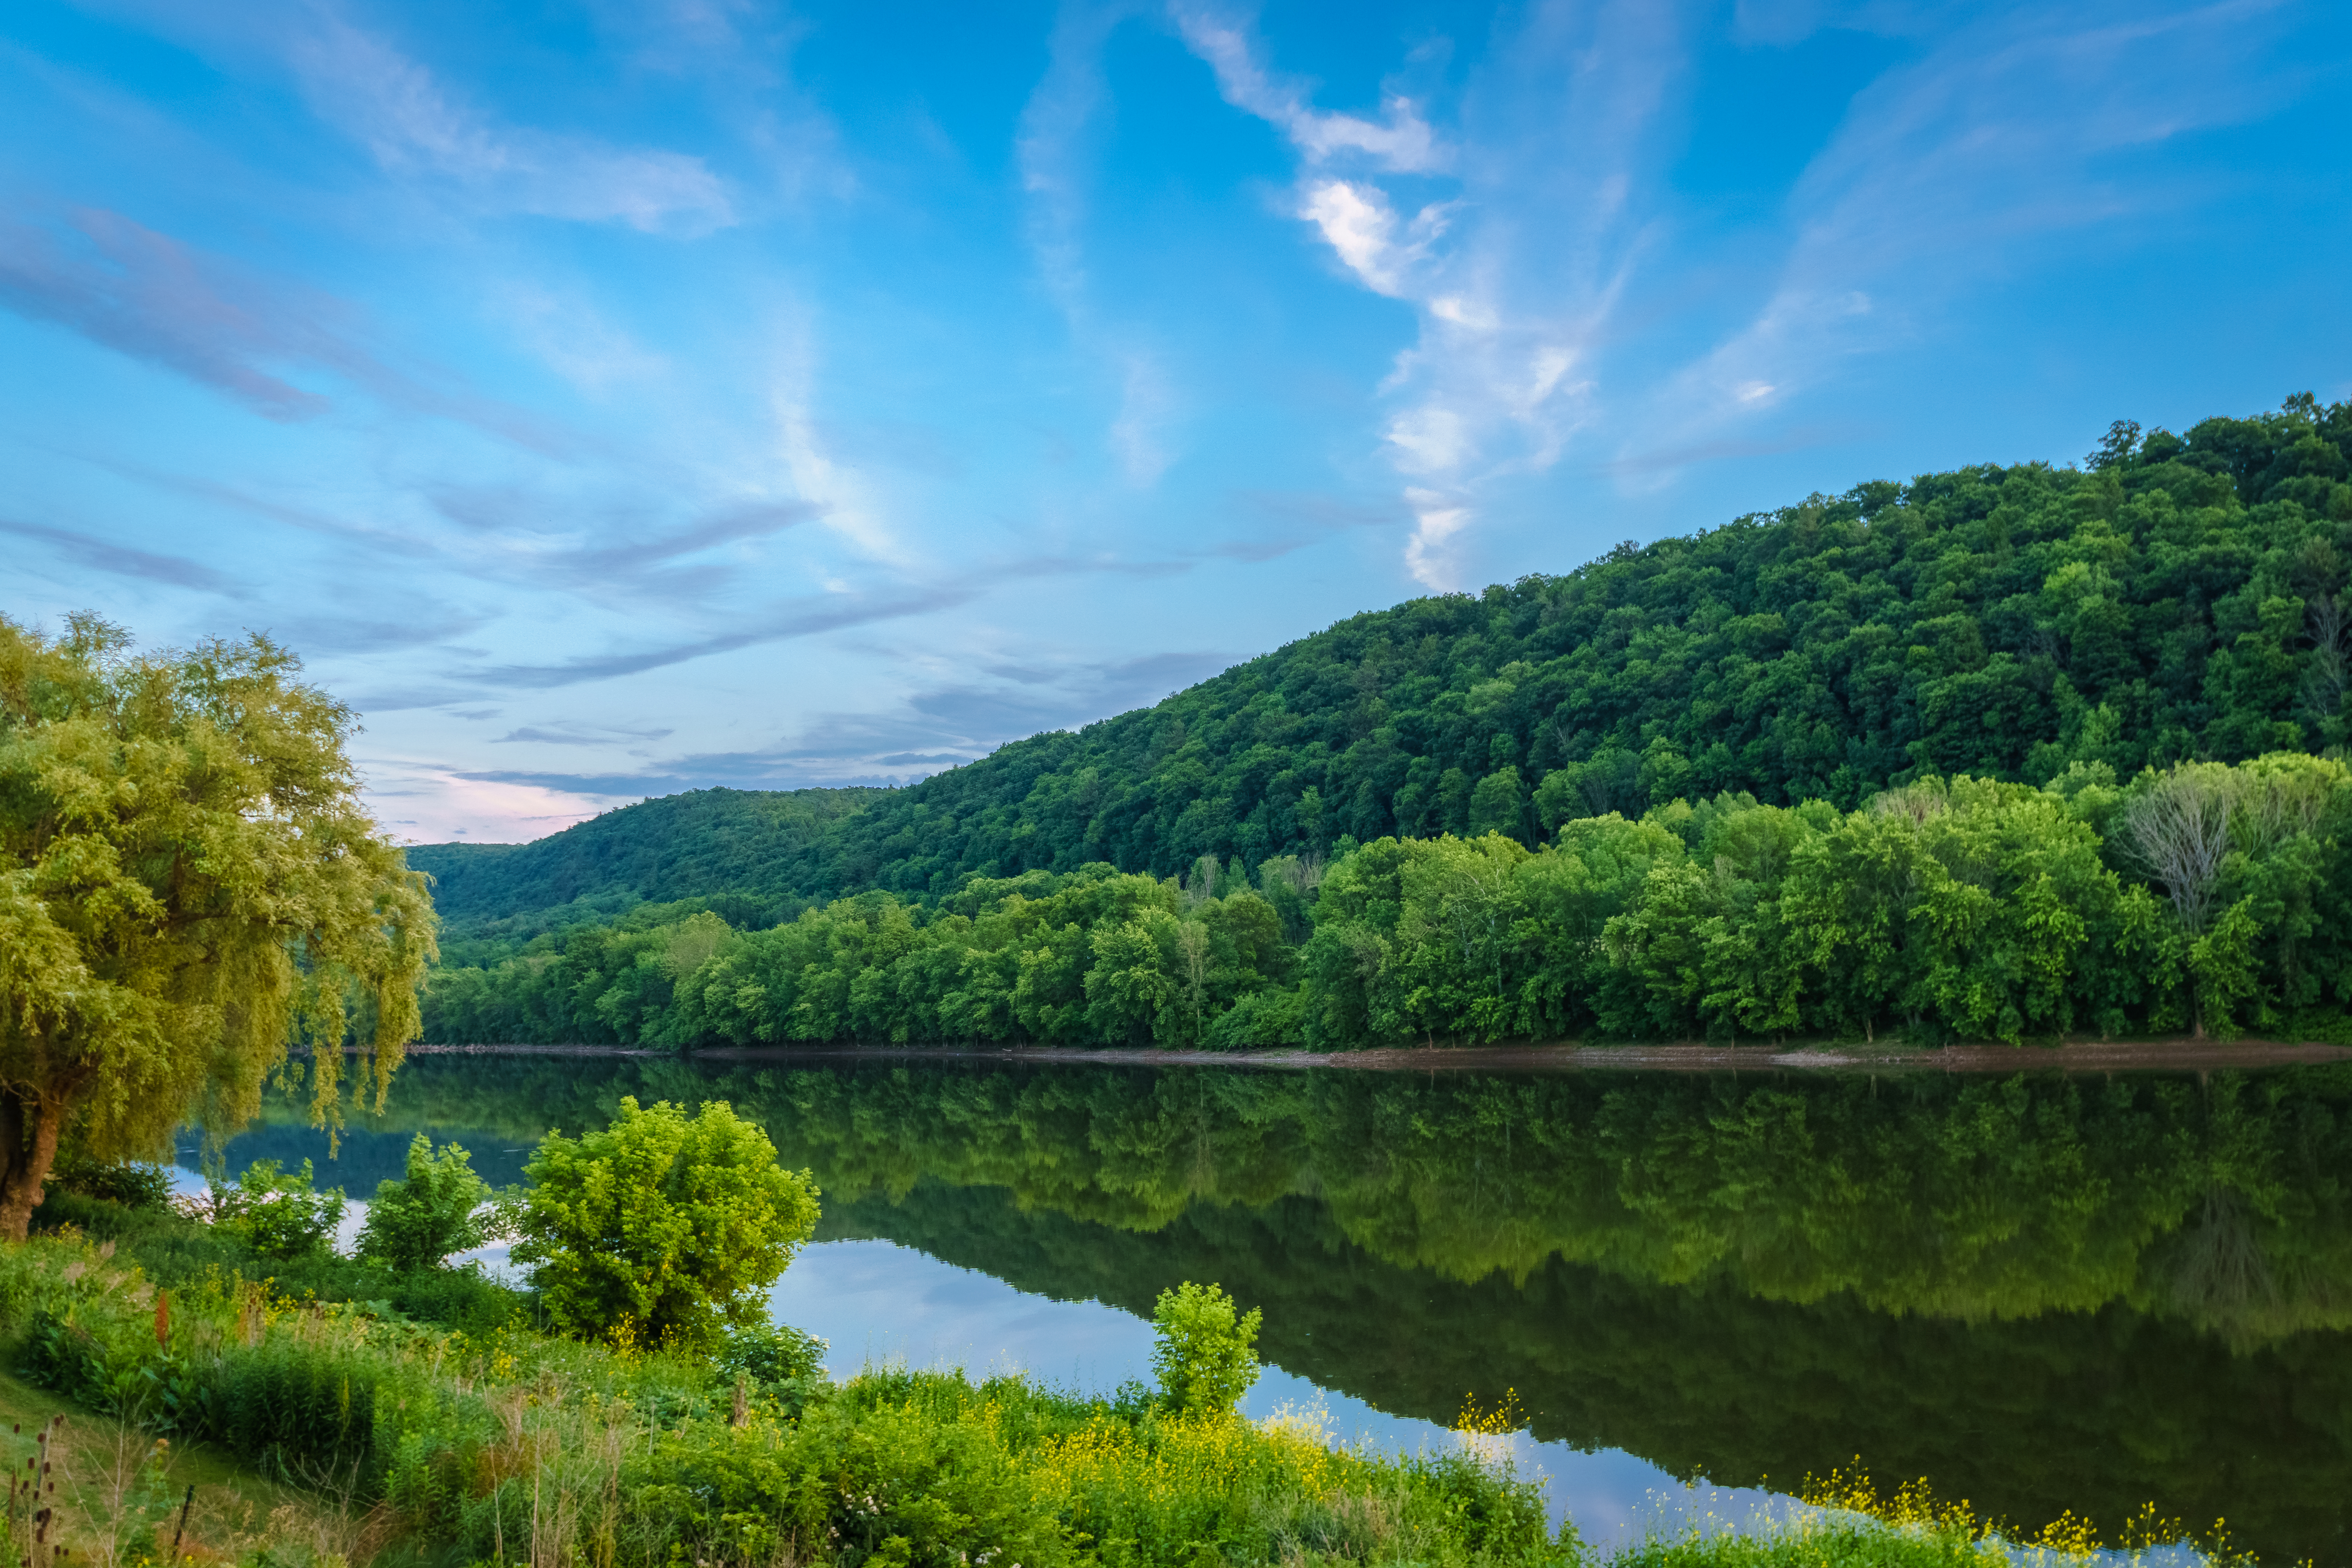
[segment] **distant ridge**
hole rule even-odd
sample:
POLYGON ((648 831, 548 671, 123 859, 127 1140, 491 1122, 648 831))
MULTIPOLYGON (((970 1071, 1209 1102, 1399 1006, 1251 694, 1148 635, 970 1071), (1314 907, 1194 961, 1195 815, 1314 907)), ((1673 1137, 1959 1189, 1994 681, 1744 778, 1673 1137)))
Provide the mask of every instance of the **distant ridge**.
POLYGON ((765 905, 814 876, 825 833, 843 818, 895 792, 872 787, 763 792, 716 788, 682 793, 610 811, 541 839, 518 845, 450 843, 411 847, 407 861, 435 878, 435 901, 446 921, 463 926, 574 906, 582 916, 614 913, 638 902, 734 897, 734 918, 772 918, 765 905))
POLYGON ((2324 406, 2305 395, 2271 415, 2207 420, 2180 436, 2119 424, 2086 468, 1982 465, 1821 497, 1696 535, 1620 547, 1580 570, 1363 613, 1145 708, 1070 732, 1039 735, 902 790, 701 791, 624 808, 527 846, 428 845, 410 851, 451 920, 481 921, 586 900, 584 908, 728 894, 742 900, 733 922, 871 888, 936 898, 969 874, 1071 869, 1091 860, 1167 876, 1208 853, 1244 860, 1380 837, 1497 829, 1535 843, 1559 819, 1731 789, 1773 803, 1821 797, 1846 806, 1919 773, 1968 773, 2041 783, 2079 762, 2129 773, 2150 763, 2343 746, 2352 643, 2352 402, 2324 406))

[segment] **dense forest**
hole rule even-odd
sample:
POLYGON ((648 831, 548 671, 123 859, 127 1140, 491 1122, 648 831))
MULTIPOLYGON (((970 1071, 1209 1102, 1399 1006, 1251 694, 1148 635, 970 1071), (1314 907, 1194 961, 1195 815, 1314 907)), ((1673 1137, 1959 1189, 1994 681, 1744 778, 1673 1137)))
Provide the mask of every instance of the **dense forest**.
MULTIPOLYGON (((486 1152, 607 1119, 619 1096, 731 1102, 824 1189, 825 1237, 882 1236, 1041 1293, 1147 1310, 1159 1288, 1213 1278, 1266 1311, 1265 1352, 1279 1365, 1397 1413, 1450 1421, 1467 1389, 1490 1403, 1515 1388, 1539 1436, 1633 1451, 1729 1485, 1828 1469, 1854 1454, 2036 1524, 2070 1507, 2115 1520, 2152 1496, 2194 1518, 2227 1511, 2235 1533, 2279 1562, 2340 1557, 2345 1528, 2346 1279, 2352 1276, 2352 1074, 2337 1065, 2208 1079, 1584 1073, 1555 1077, 976 1068, 942 1062, 811 1071, 701 1059, 428 1058, 404 1067, 384 1115, 355 1117, 352 1137, 396 1151, 418 1126, 486 1152)), ((234 1154, 316 1152, 299 1099, 287 1096, 234 1154)))
POLYGON ((2300 397, 2267 416, 2203 421, 2182 436, 2118 425, 2086 468, 1986 466, 1856 490, 1611 555, 1579 571, 1360 616, 1136 713, 1018 743, 903 791, 695 794, 623 810, 531 846, 422 848, 454 925, 428 1003, 428 1037, 446 1040, 1121 1042, 1223 1047, 1533 1037, 1994 1038, 2136 1030, 2343 1032, 2352 960, 2345 942, 2346 683, 2352 679, 2352 405, 2300 397))

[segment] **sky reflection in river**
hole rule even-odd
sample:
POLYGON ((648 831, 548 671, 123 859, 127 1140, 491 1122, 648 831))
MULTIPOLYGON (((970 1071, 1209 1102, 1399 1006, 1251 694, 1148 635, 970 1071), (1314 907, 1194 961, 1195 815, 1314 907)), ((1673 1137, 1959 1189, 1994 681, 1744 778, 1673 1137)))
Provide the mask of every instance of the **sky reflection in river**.
MULTIPOLYGON (((828 1342, 828 1371, 840 1379, 870 1363, 962 1368, 975 1375, 1013 1369, 1085 1394, 1108 1394, 1126 1379, 1150 1380, 1153 1335, 1148 1321, 1095 1300, 1054 1300, 883 1239, 822 1242, 805 1247, 769 1297, 775 1316, 828 1342)), ((1707 1512, 1741 1518, 1772 1500, 1766 1491, 1685 1487, 1664 1469, 1622 1450, 1581 1451, 1520 1433, 1511 1442, 1511 1459, 1522 1474, 1543 1479, 1552 1521, 1570 1516, 1588 1541, 1603 1545, 1624 1540, 1648 1523, 1668 1524, 1707 1512)), ((1391 1415, 1269 1365, 1241 1407, 1259 1419, 1288 1408, 1318 1413, 1326 1428, 1338 1439, 1406 1451, 1451 1447, 1459 1439, 1433 1422, 1391 1415)))

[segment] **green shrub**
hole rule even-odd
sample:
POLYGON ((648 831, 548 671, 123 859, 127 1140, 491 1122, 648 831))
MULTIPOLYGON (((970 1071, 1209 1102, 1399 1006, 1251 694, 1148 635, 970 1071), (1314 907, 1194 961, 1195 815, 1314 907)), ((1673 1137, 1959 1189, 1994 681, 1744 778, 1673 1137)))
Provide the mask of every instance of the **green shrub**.
POLYGON ((763 1322, 731 1331, 713 1359, 720 1373, 732 1376, 740 1375, 761 1385, 786 1384, 822 1375, 827 1342, 788 1325, 763 1322))
POLYGON ((44 1184, 52 1193, 61 1191, 142 1211, 157 1212, 167 1208, 173 1189, 170 1170, 161 1165, 133 1162, 101 1162, 70 1152, 59 1153, 51 1167, 44 1184))
POLYGON ((1051 1508, 1038 1497, 1020 1462, 977 1419, 940 1420, 919 1407, 830 1401, 814 1406, 798 1423, 730 1427, 704 1425, 662 1440, 622 1473, 629 1516, 647 1533, 638 1548, 648 1559, 719 1556, 730 1561, 765 1561, 788 1547, 795 1556, 828 1556, 840 1568, 955 1568, 1002 1562, 1002 1568, 1056 1568, 1073 1554, 1051 1508))
POLYGON ((1296 987, 1269 989, 1244 994, 1206 1026, 1202 1043, 1211 1048, 1230 1050, 1271 1049, 1303 1047, 1307 1037, 1307 993, 1304 985, 1296 987))
POLYGON ((406 1156, 405 1178, 381 1182, 356 1241, 355 1255, 404 1273, 437 1268, 452 1254, 482 1247, 490 1237, 482 1214, 490 1197, 490 1186, 471 1170, 467 1150, 452 1143, 436 1152, 426 1134, 415 1134, 406 1156))
POLYGON ((818 1194, 810 1173, 783 1171, 765 1132, 717 1100, 692 1117, 667 1100, 642 1110, 634 1098, 624 1098, 611 1125, 574 1140, 551 1131, 530 1159, 514 1258, 529 1267, 551 1321, 568 1332, 616 1342, 696 1350, 716 1342, 723 1327, 747 1327, 765 1321, 764 1293, 816 1226, 818 1194))
POLYGON ((260 1258, 290 1260, 326 1251, 344 1215, 347 1202, 341 1187, 315 1192, 312 1163, 306 1159, 298 1172, 284 1173, 276 1160, 255 1161, 231 1186, 214 1186, 209 1193, 210 1219, 215 1226, 236 1236, 260 1258))
POLYGON ((1159 1294, 1154 1319, 1157 1343, 1152 1361, 1162 1394, 1175 1409, 1190 1411, 1230 1409, 1257 1379, 1259 1368, 1253 1350, 1263 1313, 1255 1308, 1237 1319, 1234 1300, 1216 1284, 1202 1286, 1188 1281, 1159 1294))
POLYGON ((1696 1531, 1648 1538, 1612 1555, 1607 1568, 2010 1568, 2011 1559, 1993 1542, 1973 1539, 1965 1532, 1895 1526, 1864 1517, 1823 1514, 1743 1531, 1696 1531))
POLYGON ((376 1312, 485 1334, 502 1327, 526 1310, 528 1296, 475 1267, 399 1271, 368 1260, 341 1257, 320 1247, 295 1258, 269 1258, 257 1251, 240 1231, 205 1224, 173 1212, 126 1208, 120 1204, 53 1190, 32 1219, 37 1232, 71 1226, 94 1242, 111 1242, 156 1285, 172 1289, 232 1276, 270 1279, 278 1294, 324 1302, 365 1303, 376 1312))

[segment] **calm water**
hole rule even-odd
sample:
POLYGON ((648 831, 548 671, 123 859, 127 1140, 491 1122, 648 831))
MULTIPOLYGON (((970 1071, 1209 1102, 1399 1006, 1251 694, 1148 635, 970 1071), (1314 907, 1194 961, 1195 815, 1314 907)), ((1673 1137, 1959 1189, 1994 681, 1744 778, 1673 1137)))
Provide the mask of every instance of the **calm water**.
POLYGON ((1856 1458, 1885 1483, 1915 1479, 2030 1531, 2069 1509, 2114 1528, 2146 1502, 2200 1527, 2225 1516, 2234 1542, 2268 1561, 2352 1563, 2352 1073, 2336 1066, 2189 1077, 1394 1074, 936 1064, 420 1057, 404 1067, 383 1115, 355 1119, 336 1163, 289 1105, 230 1145, 230 1162, 310 1156, 357 1197, 398 1171, 412 1131, 464 1142, 490 1180, 513 1181, 540 1134, 602 1124, 620 1099, 730 1100, 823 1187, 824 1226, 773 1293, 778 1316, 827 1338, 839 1374, 871 1360, 1022 1369, 1085 1390, 1148 1375, 1150 1302, 1173 1282, 1213 1279, 1264 1312, 1266 1372, 1248 1408, 1316 1407, 1339 1435, 1409 1447, 1443 1443, 1465 1402, 1515 1399, 1529 1424, 1516 1454, 1591 1539, 1608 1540, 1692 1510, 1736 1514, 1856 1458))

